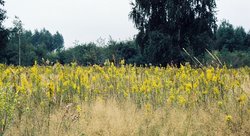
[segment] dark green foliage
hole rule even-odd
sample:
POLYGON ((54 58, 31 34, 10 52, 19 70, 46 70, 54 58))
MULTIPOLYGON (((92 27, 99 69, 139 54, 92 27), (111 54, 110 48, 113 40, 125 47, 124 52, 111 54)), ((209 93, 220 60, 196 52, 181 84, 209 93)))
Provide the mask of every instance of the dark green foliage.
POLYGON ((195 56, 201 55, 205 52, 205 48, 208 48, 211 43, 216 25, 215 11, 216 5, 215 0, 136 0, 135 3, 132 3, 132 10, 129 16, 134 22, 135 26, 139 31, 136 40, 139 45, 141 49, 141 52, 148 62, 150 62, 154 64, 158 64, 162 63, 164 65, 168 63, 173 63, 178 64, 184 60, 182 53, 182 48, 188 48, 192 51, 195 56), (152 50, 153 47, 155 50, 155 54, 149 54, 146 50, 152 50), (159 41, 154 41, 159 38, 164 39, 159 41), (150 56, 150 59, 147 58, 150 56))
POLYGON ((177 61, 174 59, 178 57, 177 56, 173 57, 175 53, 176 50, 173 49, 175 48, 173 45, 171 41, 171 37, 169 36, 164 35, 163 33, 159 33, 158 31, 153 31, 148 35, 149 39, 147 42, 147 46, 144 50, 144 56, 147 61, 148 62, 153 64, 154 65, 161 64, 165 64, 170 62, 177 61))
POLYGON ((218 50, 227 49, 231 51, 233 50, 233 45, 235 41, 234 36, 234 29, 232 25, 225 21, 223 21, 221 25, 219 27, 217 31, 216 37, 217 39, 216 44, 217 45, 213 48, 218 50))
MULTIPOLYGON (((228 66, 230 68, 237 68, 246 66, 250 66, 250 55, 249 51, 235 51, 231 52, 226 50, 218 51, 214 50, 216 51, 211 52, 218 57, 222 63, 224 65, 228 66)), ((207 53, 203 59, 204 60, 204 64, 208 65, 212 65, 217 67, 218 65, 218 63, 207 53)))
POLYGON ((250 52, 250 30, 246 36, 245 42, 246 50, 247 48, 250 52))
POLYGON ((64 46, 64 40, 62 35, 58 32, 55 32, 57 33, 53 35, 53 39, 52 44, 53 45, 51 50, 53 51, 54 50, 60 51, 64 46))
POLYGON ((19 35, 20 37, 21 60, 21 64, 27 66, 33 65, 36 60, 40 65, 45 60, 49 60, 55 63, 58 59, 58 53, 63 47, 64 42, 63 38, 61 34, 57 32, 56 34, 52 35, 48 30, 44 29, 40 31, 35 30, 34 34, 30 31, 24 30, 23 29, 21 33, 19 33, 19 28, 16 26, 12 27, 14 28, 10 28, 9 43, 8 41, 7 46, 4 50, 2 62, 9 64, 17 65, 19 64, 18 59, 19 61, 19 35))
POLYGON ((136 45, 134 41, 118 42, 112 40, 108 42, 108 44, 102 47, 96 45, 95 43, 83 44, 76 45, 75 47, 64 50, 59 53, 59 62, 63 64, 68 64, 72 62, 76 62, 80 65, 92 65, 96 64, 103 65, 105 61, 105 60, 109 60, 113 62, 118 65, 120 61, 120 60, 125 59, 127 63, 134 63, 139 62, 138 59, 138 50, 136 45))
POLYGON ((236 51, 244 51, 248 50, 249 46, 248 40, 249 38, 249 34, 246 34, 246 33, 243 27, 240 27, 234 28, 233 25, 226 21, 223 21, 221 25, 219 27, 216 34, 216 44, 214 48, 212 49, 216 50, 220 50, 219 51, 223 50, 227 50, 231 52, 236 51))
POLYGON ((62 35, 58 32, 55 33, 57 34, 52 35, 48 30, 44 29, 40 30, 42 31, 35 30, 35 32, 33 36, 32 35, 32 39, 31 41, 33 45, 37 47, 39 46, 44 48, 48 51, 51 52, 57 50, 58 50, 58 51, 64 47, 64 40, 62 35))
POLYGON ((59 55, 59 61, 63 64, 67 63, 76 62, 80 65, 87 65, 100 64, 102 59, 102 49, 101 47, 97 47, 94 43, 88 43, 90 44, 85 44, 77 45, 73 48, 70 48, 67 50, 62 51, 59 55))
POLYGON ((4 60, 4 56, 5 58, 4 54, 4 50, 6 46, 8 41, 8 37, 9 31, 5 28, 4 27, 2 24, 3 22, 6 18, 6 11, 1 8, 3 7, 5 2, 2 0, 0 0, 0 62, 3 62, 4 60))
POLYGON ((110 41, 109 41, 107 46, 104 48, 105 54, 106 59, 108 59, 116 63, 116 64, 120 64, 119 63, 122 59, 126 60, 127 63, 132 63, 130 64, 137 63, 139 52, 138 48, 135 42, 134 41, 130 41, 118 42, 112 40, 110 41))
POLYGON ((235 44, 234 44, 235 46, 235 50, 244 50, 248 47, 245 45, 246 34, 247 35, 243 27, 237 27, 234 31, 235 40, 235 44))

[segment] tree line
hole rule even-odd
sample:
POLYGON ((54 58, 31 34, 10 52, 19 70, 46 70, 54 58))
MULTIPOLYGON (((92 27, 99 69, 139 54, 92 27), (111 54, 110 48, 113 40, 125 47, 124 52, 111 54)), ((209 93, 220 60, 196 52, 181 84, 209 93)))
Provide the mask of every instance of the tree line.
POLYGON ((49 60, 56 58, 57 54, 57 52, 60 52, 64 46, 63 47, 64 41, 63 36, 58 32, 54 33, 56 34, 51 34, 48 30, 44 29, 40 30, 41 31, 36 30, 33 32, 29 30, 23 30, 22 32, 18 32, 16 27, 9 29, 8 42, 6 43, 6 47, 1 49, 2 50, 1 57, 0 61, 3 63, 10 65, 10 64, 17 65, 21 64, 22 65, 28 66, 33 65, 36 60, 40 64, 44 59, 49 60), (19 47, 20 45, 20 49, 19 51, 19 47))
POLYGON ((101 44, 97 42, 85 43, 76 43, 75 46, 67 49, 64 46, 64 38, 58 31, 54 34, 45 29, 32 31, 23 29, 21 21, 17 17, 13 24, 13 28, 6 28, 1 24, 6 18, 6 11, 1 8, 4 6, 4 1, 0 0, 0 63, 4 63, 10 65, 23 65, 28 66, 33 65, 36 60, 40 64, 60 62, 62 64, 68 64, 75 62, 81 65, 91 65, 96 64, 103 65, 106 60, 119 64, 120 60, 124 59, 127 63, 141 65, 147 64, 158 65, 178 65, 182 63, 189 62, 195 65, 197 60, 204 65, 216 65, 213 56, 218 57, 221 62, 233 67, 238 67, 247 65, 250 66, 250 31, 248 32, 242 27, 235 27, 225 20, 218 26, 215 14, 216 4, 215 0, 136 0, 131 3, 132 9, 128 17, 133 21, 135 26, 139 31, 134 39, 125 41, 115 41, 111 39, 106 43, 101 44))
MULTIPOLYGON (((133 64, 142 65, 146 64, 159 65, 163 65, 160 60, 166 58, 165 59, 169 59, 167 55, 165 56, 162 54, 167 53, 159 49, 159 53, 154 55, 159 55, 159 59, 152 57, 150 60, 149 55, 145 56, 141 53, 141 49, 136 40, 136 39, 129 40, 125 41, 115 41, 111 39, 105 44, 91 43, 81 44, 77 44, 73 47, 62 51, 58 53, 59 57, 59 62, 63 64, 68 64, 72 62, 76 62, 82 65, 91 65, 96 64, 103 65, 106 59, 114 62, 118 64, 123 59, 129 64, 133 64)), ((194 53, 186 48, 191 57, 196 57, 203 65, 217 65, 216 60, 214 60, 213 56, 217 56, 221 61, 222 65, 226 65, 231 67, 235 67, 250 66, 250 31, 246 32, 246 30, 242 27, 235 27, 227 21, 225 19, 218 27, 218 29, 216 29, 214 38, 211 42, 202 55, 195 56, 194 53)), ((183 59, 180 63, 190 62, 191 64, 195 64, 191 58, 182 50, 183 59)), ((150 49, 152 55, 155 51, 156 52, 158 44, 154 43, 154 48, 150 49)), ((168 64, 173 65, 177 64, 169 60, 168 64)))

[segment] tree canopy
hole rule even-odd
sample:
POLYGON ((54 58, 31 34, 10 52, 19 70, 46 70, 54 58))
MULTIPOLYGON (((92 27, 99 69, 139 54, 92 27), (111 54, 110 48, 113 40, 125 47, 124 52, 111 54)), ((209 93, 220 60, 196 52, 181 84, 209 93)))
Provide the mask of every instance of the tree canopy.
POLYGON ((3 63, 16 65, 18 64, 19 40, 19 35, 20 37, 21 57, 22 66, 23 65, 33 65, 35 61, 38 61, 40 64, 44 58, 44 60, 49 59, 55 62, 57 58, 58 59, 55 55, 55 53, 61 50, 64 46, 64 40, 62 35, 58 32, 54 34, 52 34, 47 30, 45 28, 39 31, 35 29, 35 32, 28 30, 23 29, 21 34, 19 32, 17 27, 19 26, 14 25, 14 27, 9 29, 11 32, 9 36, 9 40, 5 49, 4 50, 4 60, 2 60, 3 63))
POLYGON ((131 3, 132 7, 132 11, 130 12, 129 16, 132 20, 139 31, 136 40, 139 45, 141 49, 141 53, 148 59, 146 60, 152 60, 156 65, 157 63, 166 64, 171 62, 176 63, 180 63, 183 59, 182 48, 186 48, 190 51, 195 55, 199 55, 203 54, 206 48, 208 48, 216 28, 216 21, 215 12, 216 4, 215 0, 136 0, 131 3), (154 48, 155 49, 153 53, 150 51, 154 48))
POLYGON ((2 23, 3 23, 3 22, 6 18, 6 12, 3 8, 5 2, 2 0, 0 0, 0 61, 2 60, 3 56, 3 50, 6 46, 7 44, 9 31, 4 27, 2 23))

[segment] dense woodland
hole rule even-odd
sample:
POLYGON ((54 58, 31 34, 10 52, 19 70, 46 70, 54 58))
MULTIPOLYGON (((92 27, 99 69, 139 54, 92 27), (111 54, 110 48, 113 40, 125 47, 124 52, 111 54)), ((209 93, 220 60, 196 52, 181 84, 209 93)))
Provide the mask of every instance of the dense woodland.
POLYGON ((103 65, 106 60, 112 61, 117 64, 123 59, 129 64, 144 65, 142 64, 163 65, 178 65, 182 63, 188 62, 194 65, 218 65, 220 62, 231 67, 235 67, 250 66, 250 31, 246 30, 240 26, 234 26, 225 20, 219 24, 216 18, 216 2, 213 0, 206 1, 202 0, 183 0, 179 1, 171 0, 160 0, 156 1, 148 0, 137 0, 131 4, 132 9, 128 16, 134 23, 139 32, 133 39, 125 41, 116 41, 110 38, 108 42, 75 43, 75 46, 67 49, 65 48, 63 35, 58 32, 53 34, 45 28, 41 30, 26 30, 23 26, 21 21, 17 17, 13 22, 13 28, 7 28, 2 24, 7 15, 4 9, 4 1, 0 0, 0 63, 11 65, 17 65, 32 66, 36 60, 40 64, 52 64, 56 62, 63 64, 68 64, 75 62, 80 65, 91 65, 96 64, 103 65))

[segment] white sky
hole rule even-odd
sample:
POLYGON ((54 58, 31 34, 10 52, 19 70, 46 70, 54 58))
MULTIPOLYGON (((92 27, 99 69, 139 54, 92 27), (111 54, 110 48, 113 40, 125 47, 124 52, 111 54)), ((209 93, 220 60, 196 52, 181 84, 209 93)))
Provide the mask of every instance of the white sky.
MULTIPOLYGON (((129 4, 131 0, 5 0, 5 5, 4 7, 7 11, 8 20, 5 22, 5 26, 8 27, 12 26, 12 22, 15 15, 19 17, 22 21, 26 30, 30 30, 39 29, 45 28, 54 34, 57 30, 63 35, 65 42, 65 46, 68 47, 73 46, 75 41, 79 41, 80 43, 93 41, 94 42, 101 37, 108 40, 110 35, 114 40, 125 40, 133 37, 137 32, 133 25, 131 20, 128 19, 128 15, 131 9, 129 4)), ((250 30, 250 0, 217 0, 218 12, 218 20, 227 19, 231 23, 236 26, 243 26, 247 31, 250 30)))

